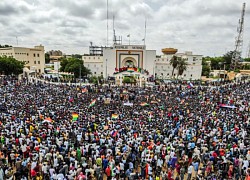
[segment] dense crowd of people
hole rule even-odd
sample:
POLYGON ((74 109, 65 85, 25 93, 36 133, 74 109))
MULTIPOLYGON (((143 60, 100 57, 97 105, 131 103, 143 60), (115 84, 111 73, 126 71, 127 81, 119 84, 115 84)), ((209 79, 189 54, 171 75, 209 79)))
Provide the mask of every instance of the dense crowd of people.
POLYGON ((66 85, 57 85, 42 83, 31 83, 23 81, 11 82, 0 86, 0 92, 0 179, 39 180, 75 180, 94 179, 98 180, 105 179, 111 180, 126 179, 172 180, 177 179, 250 179, 250 171, 249 167, 250 157, 250 115, 250 83, 246 81, 237 84, 231 83, 220 86, 210 86, 170 84, 154 88, 94 86, 79 87, 66 85))

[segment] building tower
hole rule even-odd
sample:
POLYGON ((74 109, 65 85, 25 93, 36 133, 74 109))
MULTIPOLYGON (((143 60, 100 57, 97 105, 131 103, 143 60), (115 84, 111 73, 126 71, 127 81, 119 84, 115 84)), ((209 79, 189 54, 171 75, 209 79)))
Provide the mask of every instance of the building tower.
POLYGON ((245 9, 246 3, 243 3, 243 6, 241 14, 241 18, 239 19, 239 23, 237 29, 237 33, 238 33, 236 37, 235 44, 235 48, 231 63, 231 69, 235 70, 238 66, 240 61, 241 61, 242 48, 243 44, 243 35, 244 23, 245 9))

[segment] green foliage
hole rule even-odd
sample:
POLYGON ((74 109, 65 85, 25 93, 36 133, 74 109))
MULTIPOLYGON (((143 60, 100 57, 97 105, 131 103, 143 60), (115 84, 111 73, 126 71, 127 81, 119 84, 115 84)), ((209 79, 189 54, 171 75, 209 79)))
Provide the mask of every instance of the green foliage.
POLYGON ((0 58, 0 73, 7 75, 12 75, 10 74, 18 75, 22 73, 23 73, 24 63, 24 62, 19 61, 12 57, 3 56, 1 57, 0 58))
POLYGON ((246 61, 244 62, 250 62, 250 58, 246 58, 242 60, 246 61))
POLYGON ((74 73, 75 78, 80 76, 80 71, 81 73, 81 77, 86 76, 89 74, 91 74, 91 71, 83 65, 83 61, 81 59, 73 58, 65 59, 67 58, 61 58, 61 62, 60 64, 61 66, 60 71, 65 72, 69 72, 74 73))
POLYGON ((204 76, 209 77, 210 71, 210 67, 207 61, 206 62, 206 58, 202 58, 202 76, 204 76))
POLYGON ((131 83, 131 78, 129 77, 124 77, 122 82, 125 83, 131 83))
POLYGON ((78 59, 82 59, 82 55, 78 54, 72 54, 71 57, 74 58, 78 59))
POLYGON ((45 53, 45 62, 46 64, 50 63, 50 57, 49 53, 45 53))
POLYGON ((187 68, 188 63, 184 60, 186 59, 178 58, 177 68, 178 70, 178 77, 180 74, 180 77, 187 68))
POLYGON ((92 76, 89 78, 89 82, 94 84, 98 84, 98 77, 94 76, 92 76))
POLYGON ((174 69, 177 68, 178 62, 178 57, 174 55, 170 60, 170 66, 171 64, 173 68, 172 73, 172 77, 174 73, 174 69))
POLYGON ((1 45, 0 43, 0 48, 13 47, 9 45, 1 45))

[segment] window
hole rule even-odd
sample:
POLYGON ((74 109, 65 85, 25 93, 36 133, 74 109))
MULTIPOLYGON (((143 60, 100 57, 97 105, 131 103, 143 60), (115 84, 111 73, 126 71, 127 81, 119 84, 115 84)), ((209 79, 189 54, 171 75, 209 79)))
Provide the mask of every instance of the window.
POLYGON ((83 58, 86 59, 86 57, 83 58))
POLYGON ((96 74, 96 72, 93 73, 96 74))
POLYGON ((96 67, 96 65, 93 66, 96 67))
POLYGON ((39 73, 41 73, 41 69, 39 69, 39 73))
POLYGON ((101 72, 101 75, 103 75, 103 72, 101 72))
POLYGON ((163 66, 160 67, 163 69, 163 66))
POLYGON ((41 55, 37 54, 37 58, 38 57, 41 55))
POLYGON ((103 65, 100 66, 103 67, 103 65))
POLYGON ((90 57, 89 58, 90 60, 90 57))
POLYGON ((184 74, 184 77, 186 77, 186 74, 184 74))
POLYGON ((192 77, 194 75, 191 74, 190 76, 192 77))
POLYGON ((36 64, 36 61, 34 61, 34 64, 36 64))
POLYGON ((29 53, 27 53, 27 56, 29 56, 29 53))
POLYGON ((36 57, 36 54, 34 52, 33 56, 36 57))
POLYGON ((95 59, 95 57, 92 58, 95 59))
POLYGON ((38 61, 38 64, 40 64, 40 61, 38 61))
POLYGON ((169 76, 169 73, 167 73, 167 76, 169 76))
POLYGON ((193 57, 193 61, 196 61, 196 57, 193 57))

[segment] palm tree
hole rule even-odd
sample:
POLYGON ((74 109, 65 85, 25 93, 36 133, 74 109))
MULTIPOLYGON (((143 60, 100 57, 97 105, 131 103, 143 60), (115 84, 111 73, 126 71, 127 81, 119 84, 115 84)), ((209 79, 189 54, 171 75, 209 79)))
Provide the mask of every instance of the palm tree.
POLYGON ((186 69, 187 71, 187 66, 188 64, 185 59, 179 58, 178 61, 177 65, 178 73, 177 80, 179 75, 181 76, 186 69))
POLYGON ((174 55, 170 60, 170 66, 171 64, 173 68, 172 73, 172 78, 173 76, 175 67, 176 69, 178 65, 178 57, 174 55))

